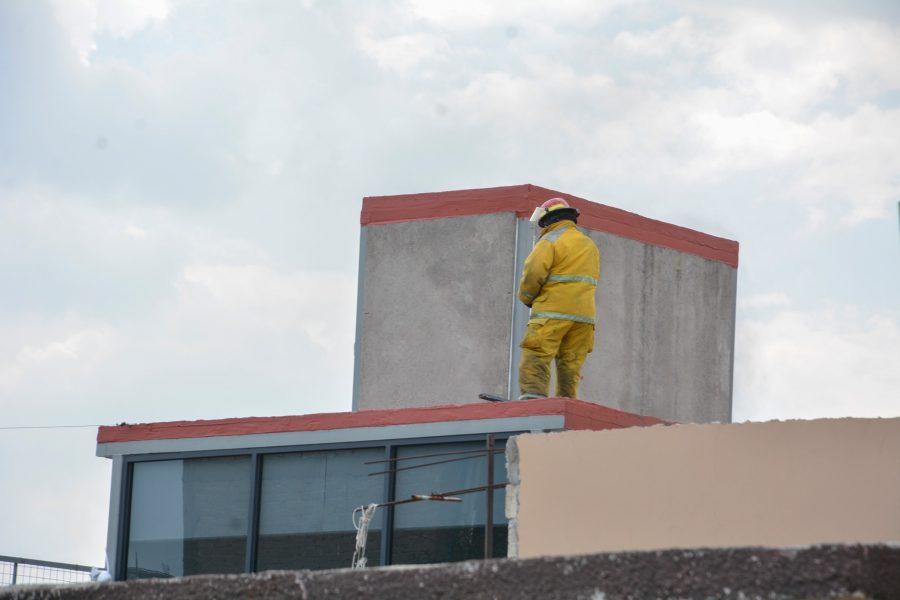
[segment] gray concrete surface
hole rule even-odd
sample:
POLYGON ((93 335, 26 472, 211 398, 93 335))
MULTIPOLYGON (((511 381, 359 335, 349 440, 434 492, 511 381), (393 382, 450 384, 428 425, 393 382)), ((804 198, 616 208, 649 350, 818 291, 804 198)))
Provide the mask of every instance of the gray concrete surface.
POLYGON ((361 322, 358 327, 355 409, 386 408, 481 402, 476 396, 483 391, 505 395, 508 383, 508 362, 513 289, 516 218, 512 212, 485 215, 366 226, 363 266, 361 322))
POLYGON ((594 352, 588 357, 583 372, 584 379, 580 393, 583 398, 626 411, 681 422, 730 422, 731 416, 736 290, 736 270, 723 263, 601 232, 588 232, 600 249, 602 258, 601 282, 597 291, 598 320, 594 352))
POLYGON ((17 587, 0 591, 0 600, 112 600, 264 598, 429 600, 454 598, 491 599, 535 598, 550 599, 636 600, 666 598, 692 599, 731 598, 746 600, 811 599, 841 598, 891 600, 900 598, 900 548, 883 546, 824 546, 793 550, 778 550, 754 548, 714 550, 675 550, 659 552, 585 555, 574 557, 479 561, 417 567, 392 567, 357 570, 309 571, 276 571, 252 575, 210 576, 59 587, 17 587))
MULTIPOLYGON (((533 227, 509 213, 365 226, 361 260, 361 308, 358 312, 355 400, 355 409, 382 408, 475 402, 480 391, 516 397, 519 348, 528 313, 515 299, 516 276, 532 244, 533 227)), ((580 398, 631 412, 682 422, 730 422, 731 416, 737 270, 720 262, 602 232, 587 231, 602 251, 601 283, 597 291, 598 323, 595 350, 586 362, 580 398)))

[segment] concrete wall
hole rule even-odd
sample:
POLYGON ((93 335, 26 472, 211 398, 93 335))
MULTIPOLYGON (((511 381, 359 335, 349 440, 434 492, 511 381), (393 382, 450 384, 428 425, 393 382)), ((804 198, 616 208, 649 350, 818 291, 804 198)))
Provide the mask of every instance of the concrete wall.
POLYGON ((732 380, 737 271, 723 263, 601 232, 588 232, 601 251, 601 284, 597 289, 598 320, 594 353, 589 356, 583 371, 582 396, 622 410, 680 422, 730 422, 731 416, 732 380))
POLYGON ((516 218, 513 212, 365 226, 363 230, 357 344, 357 363, 353 409, 386 408, 477 402, 479 392, 507 393, 513 288, 516 218))
MULTIPOLYGON (((528 309, 514 298, 521 267, 535 240, 536 228, 512 210, 489 214, 370 224, 362 227, 354 395, 354 409, 406 407, 478 401, 478 392, 518 397, 519 345, 528 322, 528 309)), ((622 217, 615 213, 607 219, 589 221, 596 230, 584 229, 601 248, 601 282, 597 290, 598 323, 595 350, 585 364, 580 398, 630 412, 681 422, 729 422, 731 412, 737 270, 728 263, 641 240, 640 235, 666 225, 644 219, 623 236, 599 230, 622 217)), ((455 211, 481 205, 494 191, 479 191, 458 204, 455 211)), ((423 205, 414 198, 408 200, 412 215, 423 205)), ((393 206, 394 217, 405 215, 402 202, 393 206)), ((598 205, 581 201, 587 210, 598 205)), ((524 199, 528 207, 536 200, 524 199)))
POLYGON ((0 600, 125 600, 263 598, 270 600, 302 599, 307 600, 445 600, 452 598, 496 600, 538 598, 545 600, 580 599, 624 600, 670 598, 705 600, 712 598, 771 599, 897 599, 900 586, 900 548, 883 546, 815 547, 791 552, 755 548, 698 552, 684 551, 615 554, 523 560, 489 560, 433 565, 318 571, 271 571, 257 574, 204 576, 68 586, 21 586, 0 588, 0 600))
MULTIPOLYGON (((582 372, 581 398, 625 411, 683 423, 731 422, 737 271, 724 263, 606 233, 582 229, 594 240, 601 252, 601 281, 596 294, 597 316, 595 351, 588 357, 582 372)), ((518 349, 528 318, 528 309, 518 303, 514 334, 513 383, 517 380, 518 349)), ((520 219, 520 240, 532 233, 533 226, 520 219)), ((527 256, 530 246, 519 250, 519 257, 527 256)), ((555 390, 555 376, 550 393, 555 390)))
POLYGON ((845 419, 712 425, 679 425, 597 432, 575 432, 519 435, 507 444, 508 476, 507 513, 510 523, 510 556, 527 557, 613 551, 676 548, 755 546, 782 547, 826 543, 900 542, 900 420, 896 419, 845 419))

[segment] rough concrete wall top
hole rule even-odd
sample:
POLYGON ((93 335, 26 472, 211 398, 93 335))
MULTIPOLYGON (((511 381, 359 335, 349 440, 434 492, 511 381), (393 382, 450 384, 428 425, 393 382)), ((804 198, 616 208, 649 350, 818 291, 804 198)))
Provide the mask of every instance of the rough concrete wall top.
POLYGON ((510 444, 515 444, 517 467, 518 489, 507 493, 518 501, 508 506, 510 523, 516 526, 517 553, 521 557, 611 551, 669 548, 752 546, 784 547, 820 543, 855 543, 900 542, 900 418, 892 419, 843 419, 714 425, 672 425, 599 432, 572 432, 515 436, 510 444))
POLYGON ((485 215, 365 226, 364 230, 359 321, 357 343, 356 409, 385 408, 478 402, 478 392, 505 393, 507 387, 516 226, 513 212, 485 215))
POLYGON ((633 600, 667 598, 691 599, 728 598, 751 600, 850 598, 892 600, 900 598, 900 548, 851 546, 845 547, 820 547, 789 551, 750 549, 679 551, 590 555, 578 557, 479 561, 419 567, 324 571, 270 572, 254 575, 198 577, 59 587, 21 587, 0 591, 1 600, 121 600, 266 598, 275 600, 297 598, 306 600, 353 599, 420 600, 458 598, 489 599, 558 599, 633 600))
POLYGON ((597 291, 597 342, 583 369, 582 397, 627 411, 679 422, 730 422, 731 416, 736 289, 736 270, 723 263, 605 233, 587 231, 600 249, 602 258, 601 282, 597 291))

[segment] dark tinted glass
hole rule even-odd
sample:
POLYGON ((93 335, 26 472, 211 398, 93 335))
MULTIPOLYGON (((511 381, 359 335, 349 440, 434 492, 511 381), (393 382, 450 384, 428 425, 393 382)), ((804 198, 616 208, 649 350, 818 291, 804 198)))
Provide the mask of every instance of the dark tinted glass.
MULTIPOLYGON (((280 569, 317 569, 349 567, 354 553, 356 532, 351 520, 353 508, 382 501, 384 486, 383 476, 368 477, 367 473, 383 469, 383 465, 364 465, 365 461, 384 459, 384 449, 378 448, 265 455, 263 463, 257 570, 280 569)), ((380 563, 380 532, 382 516, 379 508, 370 526, 366 554, 369 566, 380 563)))
POLYGON ((251 463, 248 456, 238 456, 134 463, 133 467, 132 490, 127 569, 127 578, 164 577, 211 573, 236 573, 244 571, 251 481, 251 463))
MULTIPOLYGON (((484 492, 460 495, 461 503, 427 501, 398 505, 395 510, 392 556, 392 564, 432 563, 456 561, 483 557, 486 507, 486 497, 484 492)), ((487 471, 486 456, 397 472, 396 499, 402 499, 417 494, 443 493, 486 485, 487 471)), ((493 518, 494 522, 494 557, 506 556, 507 530, 504 510, 505 490, 494 492, 493 518)), ((398 457, 409 457, 446 452, 484 449, 484 442, 406 446, 398 448, 398 457)), ((493 457, 495 483, 506 481, 505 458, 501 452, 493 457)), ((444 457, 430 457, 400 461, 397 465, 404 467, 460 457, 453 455, 444 457)), ((498 441, 497 448, 503 448, 503 441, 498 441)))

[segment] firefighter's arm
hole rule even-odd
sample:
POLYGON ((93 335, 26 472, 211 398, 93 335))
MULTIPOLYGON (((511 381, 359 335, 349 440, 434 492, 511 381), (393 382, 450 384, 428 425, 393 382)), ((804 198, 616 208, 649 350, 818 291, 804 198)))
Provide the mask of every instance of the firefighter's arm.
POLYGON ((542 239, 535 246, 525 261, 522 277, 519 286, 518 299, 530 308, 534 300, 540 293, 542 287, 549 274, 553 259, 554 252, 552 243, 542 239))

